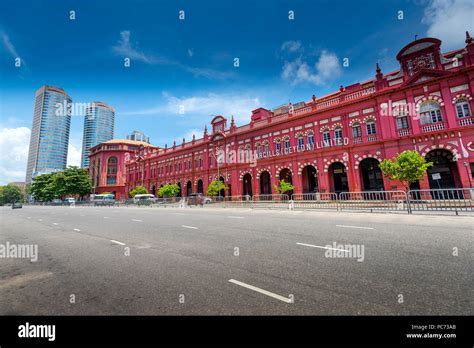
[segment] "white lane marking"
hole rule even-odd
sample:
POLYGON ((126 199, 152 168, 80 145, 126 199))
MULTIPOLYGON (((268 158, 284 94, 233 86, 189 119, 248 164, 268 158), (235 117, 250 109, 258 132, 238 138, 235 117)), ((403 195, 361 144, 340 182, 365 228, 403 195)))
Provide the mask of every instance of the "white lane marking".
POLYGON ((58 225, 58 223, 53 223, 53 225, 58 225))
POLYGON ((31 219, 31 217, 27 217, 27 219, 31 219))
POLYGON ((198 229, 198 227, 183 225, 182 226, 183 228, 194 229, 198 229))
POLYGON ((171 213, 174 215, 186 215, 183 213, 171 213))
POLYGON ((132 219, 132 221, 138 222, 142 222, 142 220, 136 219, 132 219))
POLYGON ((127 244, 114 240, 110 240, 110 241, 119 245, 123 245, 122 246, 127 244))
POLYGON ((347 250, 334 248, 328 247, 318 246, 309 244, 301 243, 295 243, 298 245, 306 246, 311 247, 324 249, 335 250, 346 252, 350 252, 347 250))
POLYGON ((44 221, 42 219, 38 219, 38 221, 44 221))
POLYGON ((227 216, 228 218, 237 219, 244 219, 244 217, 236 216, 227 216))
POLYGON ((291 298, 287 298, 283 296, 273 293, 268 291, 239 281, 230 278, 229 282, 233 283, 240 286, 247 288, 266 295, 282 301, 288 303, 293 303, 293 301, 291 298))
POLYGON ((346 228, 350 228, 361 229, 373 230, 375 228, 369 227, 356 226, 344 225, 336 225, 336 227, 346 228))
POLYGON ((79 232, 81 230, 79 229, 73 228, 75 229, 72 230, 79 232))
POLYGON ((104 219, 109 219, 111 217, 104 217, 104 219))
POLYGON ((79 216, 84 217, 86 215, 81 215, 79 216))

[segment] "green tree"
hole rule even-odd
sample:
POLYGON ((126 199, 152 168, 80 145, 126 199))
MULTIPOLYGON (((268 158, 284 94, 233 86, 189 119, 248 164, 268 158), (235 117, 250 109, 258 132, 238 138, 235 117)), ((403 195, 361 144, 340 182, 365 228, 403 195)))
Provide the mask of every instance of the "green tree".
POLYGON ((0 192, 0 201, 1 205, 9 203, 22 202, 24 197, 24 196, 20 188, 14 185, 9 184, 1 187, 0 192))
MULTIPOLYGON (((92 188, 91 180, 88 174, 86 169, 81 168, 74 166, 70 166, 64 171, 60 173, 64 176, 64 195, 78 195, 82 198, 86 195, 90 193, 92 188)), ((57 187, 58 191, 61 188, 57 187)))
POLYGON ((42 202, 50 201, 58 196, 55 190, 53 182, 55 173, 51 173, 47 174, 44 174, 34 177, 32 182, 29 188, 29 193, 33 196, 35 200, 42 202))
POLYGON ((62 172, 57 172, 48 174, 44 174, 33 178, 33 181, 29 188, 29 193, 38 201, 49 201, 56 198, 63 198, 69 195, 78 195, 82 198, 91 192, 91 182, 86 170, 74 166, 70 166, 62 172))
POLYGON ((167 198, 175 196, 180 190, 180 187, 176 184, 167 184, 162 187, 159 188, 158 193, 159 197, 165 197, 167 198))
POLYGON ((416 150, 408 150, 398 154, 393 160, 383 160, 380 164, 380 168, 384 176, 392 180, 397 180, 403 183, 407 191, 409 190, 411 184, 416 182, 423 178, 426 173, 427 169, 434 165, 432 162, 426 162, 425 158, 420 155, 416 150))
POLYGON ((220 180, 215 180, 210 183, 207 190, 207 195, 212 197, 219 196, 219 195, 221 191, 226 189, 226 187, 224 183, 220 180))
POLYGON ((138 186, 129 192, 129 196, 133 198, 135 195, 140 194, 147 194, 149 193, 147 189, 144 187, 142 186, 138 186))
POLYGON ((278 185, 274 185, 274 189, 281 194, 283 194, 290 191, 294 189, 294 186, 290 183, 282 179, 279 183, 278 185))

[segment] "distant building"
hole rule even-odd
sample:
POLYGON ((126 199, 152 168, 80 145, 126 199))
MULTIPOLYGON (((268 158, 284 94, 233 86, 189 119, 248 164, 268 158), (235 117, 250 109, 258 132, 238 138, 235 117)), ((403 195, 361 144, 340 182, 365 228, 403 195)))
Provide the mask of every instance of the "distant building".
POLYGON ((81 167, 89 167, 89 154, 92 147, 96 145, 107 141, 113 139, 114 135, 114 129, 115 109, 105 103, 94 101, 86 110, 84 121, 83 141, 82 146, 81 167))
POLYGON ((129 140, 140 141, 145 142, 149 144, 150 142, 149 137, 146 136, 143 132, 134 130, 131 134, 126 137, 129 140))
POLYGON ((140 151, 151 154, 158 153, 159 149, 145 142, 136 141, 124 139, 113 139, 103 143, 99 144, 91 148, 89 157, 90 163, 89 170, 89 174, 91 178, 93 189, 92 193, 99 194, 105 192, 112 192, 116 199, 123 199, 128 197, 128 191, 125 190, 125 163, 133 158, 134 159, 139 155, 140 151))
POLYGON ((35 101, 28 157, 26 176, 26 184, 30 183, 33 177, 37 175, 65 170, 66 169, 68 149, 71 118, 71 111, 72 99, 63 89, 56 87, 46 85, 38 89, 35 96, 35 101))

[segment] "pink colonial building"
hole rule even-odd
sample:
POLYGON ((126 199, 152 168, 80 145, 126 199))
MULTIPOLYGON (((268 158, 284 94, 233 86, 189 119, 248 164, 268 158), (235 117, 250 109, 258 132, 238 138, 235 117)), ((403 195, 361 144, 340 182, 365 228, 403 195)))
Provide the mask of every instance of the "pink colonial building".
POLYGON ((227 185, 225 195, 266 194, 275 193, 274 186, 281 179, 294 183, 294 193, 394 190, 405 190, 401 183, 384 178, 379 168, 380 160, 391 158, 405 150, 415 150, 434 164, 424 179, 412 187, 424 189, 471 187, 474 164, 474 124, 472 96, 474 92, 474 42, 466 32, 466 47, 441 54, 441 41, 434 38, 425 38, 414 41, 402 48, 396 57, 400 65, 399 70, 384 75, 378 65, 373 79, 343 87, 337 92, 305 102, 287 105, 271 111, 260 107, 252 112, 250 123, 237 127, 232 116, 230 126, 224 116, 214 117, 209 133, 206 126, 202 139, 195 139, 158 150, 142 149, 126 163, 126 177, 125 192, 141 184, 155 194, 160 186, 169 183, 179 183, 183 196, 195 192, 205 193, 210 182, 219 179, 227 185))
POLYGON ((125 190, 125 161, 139 151, 142 146, 157 151, 158 149, 145 142, 122 139, 112 139, 112 140, 99 144, 91 148, 89 157, 90 161, 89 172, 93 186, 92 191, 95 195, 106 192, 112 192, 117 200, 128 198, 128 191, 125 190))

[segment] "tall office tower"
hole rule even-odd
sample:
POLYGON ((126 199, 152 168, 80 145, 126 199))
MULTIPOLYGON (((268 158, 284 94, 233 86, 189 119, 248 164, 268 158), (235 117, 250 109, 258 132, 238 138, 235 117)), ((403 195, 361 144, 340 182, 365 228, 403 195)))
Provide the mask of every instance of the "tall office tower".
POLYGON ((114 135, 114 127, 115 109, 106 104, 106 103, 95 101, 86 110, 84 121, 84 126, 82 150, 81 167, 89 167, 89 156, 91 148, 99 144, 113 139, 114 135))
POLYGON ((144 133, 144 132, 134 130, 131 134, 126 136, 127 139, 129 140, 147 142, 145 143, 150 143, 149 138, 144 133))
POLYGON ((26 176, 26 184, 31 183, 33 177, 42 174, 63 170, 66 168, 71 120, 71 112, 72 98, 62 89, 57 87, 45 85, 38 89, 35 95, 35 101, 28 157, 26 176))

